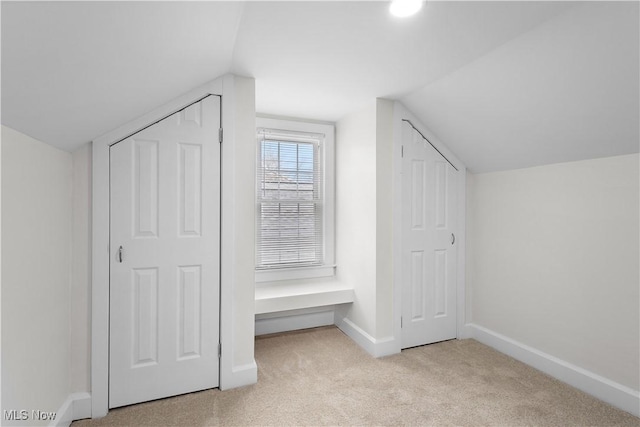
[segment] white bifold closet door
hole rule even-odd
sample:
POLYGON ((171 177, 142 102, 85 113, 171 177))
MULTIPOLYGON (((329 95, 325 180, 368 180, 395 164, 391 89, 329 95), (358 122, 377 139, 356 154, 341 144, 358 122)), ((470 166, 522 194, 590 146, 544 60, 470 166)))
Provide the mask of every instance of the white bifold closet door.
POLYGON ((116 407, 219 386, 219 362, 218 353, 219 331, 220 165, 220 145, 217 138, 220 125, 220 97, 210 96, 110 147, 110 338, 109 407, 116 407))
POLYGON ((409 123, 403 121, 402 213, 402 348, 406 348, 456 338, 456 284, 457 244, 455 240, 457 209, 457 187, 458 173, 409 123))

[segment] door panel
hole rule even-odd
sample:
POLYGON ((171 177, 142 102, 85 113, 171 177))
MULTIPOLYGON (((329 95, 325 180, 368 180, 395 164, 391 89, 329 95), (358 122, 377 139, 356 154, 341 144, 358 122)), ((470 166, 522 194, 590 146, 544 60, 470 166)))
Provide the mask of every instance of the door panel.
POLYGON ((112 146, 110 150, 110 225, 110 350, 109 407, 116 407, 218 386, 219 299, 220 147, 217 139, 220 114, 219 97, 211 96, 112 146))
POLYGON ((410 125, 403 121, 402 218, 402 348, 406 348, 456 338, 456 245, 452 237, 455 233, 457 171, 410 125))

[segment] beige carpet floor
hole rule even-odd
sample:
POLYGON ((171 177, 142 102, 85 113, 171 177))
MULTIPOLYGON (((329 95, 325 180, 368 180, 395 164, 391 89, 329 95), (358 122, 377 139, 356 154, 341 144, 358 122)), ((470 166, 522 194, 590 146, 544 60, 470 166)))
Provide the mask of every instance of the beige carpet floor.
POLYGON ((302 425, 384 425, 465 426, 640 426, 640 420, 473 340, 456 340, 405 350, 400 354, 378 359, 372 358, 335 327, 327 327, 256 338, 255 355, 259 371, 259 382, 255 385, 227 391, 210 390, 112 410, 102 419, 73 422, 73 427, 104 426, 123 426, 302 425))

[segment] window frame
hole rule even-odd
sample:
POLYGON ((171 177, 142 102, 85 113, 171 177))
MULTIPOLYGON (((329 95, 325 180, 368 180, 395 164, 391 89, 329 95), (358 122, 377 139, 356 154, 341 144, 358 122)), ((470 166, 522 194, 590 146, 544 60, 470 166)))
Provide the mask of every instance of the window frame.
MULTIPOLYGON (((256 283, 271 282, 277 281, 326 277, 335 276, 335 146, 335 126, 328 123, 317 123, 293 120, 262 117, 257 116, 256 121, 256 136, 257 158, 255 182, 258 186, 257 173, 261 163, 260 154, 260 129, 270 129, 280 131, 284 133, 317 134, 323 134, 324 138, 320 146, 321 151, 319 166, 322 170, 323 189, 322 196, 323 216, 322 220, 323 250, 323 264, 316 266, 275 267, 268 269, 257 269, 257 259, 254 267, 256 283)), ((260 204, 257 198, 257 186, 254 198, 256 218, 254 222, 256 226, 255 235, 259 232, 257 228, 260 204)), ((257 252, 257 239, 254 247, 257 252)))

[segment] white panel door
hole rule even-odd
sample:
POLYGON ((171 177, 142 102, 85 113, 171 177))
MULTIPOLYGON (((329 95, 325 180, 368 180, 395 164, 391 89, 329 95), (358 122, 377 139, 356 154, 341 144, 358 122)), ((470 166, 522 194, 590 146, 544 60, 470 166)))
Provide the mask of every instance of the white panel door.
POLYGON ((406 348, 456 338, 456 244, 455 240, 456 222, 456 192, 458 173, 408 122, 403 122, 402 210, 402 348, 406 348))
POLYGON ((218 139, 220 112, 220 97, 211 96, 110 147, 110 347, 109 408, 117 407, 218 386, 219 299, 220 185, 220 146, 218 139))

